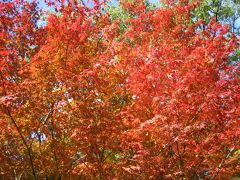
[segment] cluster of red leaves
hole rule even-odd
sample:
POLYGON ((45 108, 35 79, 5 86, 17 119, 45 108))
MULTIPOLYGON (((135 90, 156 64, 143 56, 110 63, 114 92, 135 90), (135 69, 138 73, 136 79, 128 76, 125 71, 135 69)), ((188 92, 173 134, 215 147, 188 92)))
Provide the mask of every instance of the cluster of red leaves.
POLYGON ((193 23, 190 16, 196 5, 184 0, 177 3, 173 0, 167 1, 168 7, 151 10, 141 0, 129 1, 120 1, 120 5, 131 15, 125 22, 126 27, 122 33, 121 27, 122 19, 112 19, 108 12, 104 10, 105 2, 94 1, 93 7, 88 7, 83 2, 73 1, 54 1, 48 2, 57 12, 49 16, 47 25, 39 28, 37 24, 40 14, 35 3, 20 1, 0 3, 0 54, 1 72, 0 126, 0 172, 2 177, 45 178, 57 177, 61 178, 76 177, 80 178, 127 179, 143 179, 214 178, 218 177, 225 178, 236 176, 240 173, 239 159, 240 131, 240 101, 239 64, 227 65, 230 55, 237 46, 237 40, 234 35, 228 36, 228 28, 215 22, 205 23, 201 21, 193 23))

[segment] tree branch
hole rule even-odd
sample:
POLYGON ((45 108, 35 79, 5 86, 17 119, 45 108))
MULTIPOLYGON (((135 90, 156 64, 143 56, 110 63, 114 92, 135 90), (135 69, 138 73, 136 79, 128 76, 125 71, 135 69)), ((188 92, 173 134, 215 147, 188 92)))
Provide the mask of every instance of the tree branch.
POLYGON ((225 162, 230 156, 233 152, 234 150, 234 148, 231 148, 229 151, 229 152, 222 160, 218 167, 218 169, 216 173, 215 173, 211 179, 213 180, 214 179, 218 176, 219 173, 222 168, 222 167, 225 162))
MULTIPOLYGON (((4 105, 4 107, 8 116, 9 117, 11 121, 14 125, 17 131, 20 136, 23 143, 27 150, 28 155, 30 160, 30 163, 32 171, 33 176, 35 180, 37 180, 37 177, 35 171, 33 160, 31 149, 31 147, 29 147, 19 127, 16 121, 13 117, 8 107, 4 105)), ((1 71, 0 73, 2 84, 3 92, 6 97, 7 94, 4 83, 4 79, 1 71)))

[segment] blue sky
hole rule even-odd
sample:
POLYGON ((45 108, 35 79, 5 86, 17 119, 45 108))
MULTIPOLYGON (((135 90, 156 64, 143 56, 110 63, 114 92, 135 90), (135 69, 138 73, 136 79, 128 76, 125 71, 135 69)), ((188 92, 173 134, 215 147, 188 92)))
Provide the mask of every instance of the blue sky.
MULTIPOLYGON (((37 0, 35 1, 39 3, 39 7, 43 8, 45 10, 51 10, 44 2, 44 0, 37 0)), ((235 25, 238 29, 240 26, 240 18, 238 18, 235 25)), ((86 0, 84 1, 88 3, 85 4, 88 4, 90 7, 92 4, 92 0, 86 0)), ((118 0, 111 0, 111 4, 116 5, 117 5, 118 0)), ((153 3, 157 3, 161 0, 149 0, 149 2, 153 3)), ((31 1, 33 0, 29 0, 27 1, 31 1)))
MULTIPOLYGON (((36 2, 38 2, 40 7, 44 8, 48 8, 44 2, 44 0, 36 0, 36 2)), ((149 2, 154 3, 158 2, 160 0, 149 0, 149 2)), ((118 0, 112 0, 111 3, 113 4, 117 4, 118 0)), ((89 0, 85 0, 86 2, 89 1, 90 3, 88 3, 91 7, 91 3, 89 0)), ((28 0, 30 1, 32 0, 28 0)))

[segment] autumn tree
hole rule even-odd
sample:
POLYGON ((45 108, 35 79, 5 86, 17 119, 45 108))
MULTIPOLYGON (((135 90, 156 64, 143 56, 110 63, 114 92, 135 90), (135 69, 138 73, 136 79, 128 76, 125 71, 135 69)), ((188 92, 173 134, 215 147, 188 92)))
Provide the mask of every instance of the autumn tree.
POLYGON ((238 0, 203 0, 201 4, 192 14, 193 18, 201 18, 207 21, 214 17, 215 21, 228 24, 231 28, 230 31, 235 33, 239 34, 239 27, 238 22, 240 14, 240 1, 238 0))
MULTIPOLYGON (((224 0, 226 1, 220 0, 203 0, 205 1, 201 1, 201 5, 193 11, 191 17, 193 21, 195 21, 201 19, 207 22, 209 22, 211 19, 215 21, 229 26, 229 35, 231 32, 237 34, 235 35, 239 35, 240 33, 239 29, 240 29, 239 23, 240 11, 240 1, 236 0, 224 0)), ((234 63, 240 59, 240 46, 238 46, 238 47, 232 55, 231 55, 229 63, 234 63)))
POLYGON ((4 2, 0 5, 1 50, 0 54, 1 68, 1 92, 0 172, 2 177, 20 179, 47 179, 51 178, 66 179, 72 178, 97 179, 203 179, 229 178, 239 175, 240 124, 239 119, 239 63, 229 64, 229 58, 237 47, 237 37, 233 34, 229 35, 229 28, 213 20, 209 22, 201 20, 194 22, 191 17, 196 8, 201 7, 201 2, 165 0, 165 6, 156 8, 141 0, 120 1, 115 8, 106 1, 96 1, 90 2, 73 0, 65 1, 46 1, 54 13, 49 14, 45 25, 39 25, 43 10, 37 8, 37 4, 24 1, 4 2))
POLYGON ((206 25, 202 20, 192 24, 190 17, 194 4, 189 4, 185 1, 181 1, 175 4, 168 1, 168 9, 160 8, 153 12, 146 12, 144 8, 137 8, 137 18, 131 20, 132 25, 125 34, 134 44, 127 59, 129 64, 129 76, 128 83, 133 96, 132 105, 127 112, 133 116, 130 121, 135 123, 134 127, 127 131, 126 145, 132 153, 132 163, 127 170, 132 174, 136 173, 145 177, 154 177, 175 179, 182 178, 214 178, 218 176, 225 178, 239 174, 239 92, 239 65, 228 66, 229 56, 237 46, 234 34, 229 39, 226 35, 229 29, 212 20, 206 25))
POLYGON ((32 123, 29 117, 28 110, 26 109, 22 111, 22 107, 25 105, 28 94, 25 90, 26 85, 24 85, 30 75, 28 62, 38 50, 40 45, 44 39, 42 35, 43 31, 40 32, 37 25, 37 21, 39 18, 39 11, 35 2, 30 3, 23 1, 7 2, 0 2, 0 34, 1 38, 0 43, 0 56, 1 66, 0 70, 1 82, 0 92, 1 96, 1 111, 0 115, 1 119, 1 161, 0 170, 2 175, 7 178, 8 177, 20 178, 24 171, 29 174, 36 175, 33 165, 33 157, 31 143, 28 139, 31 131, 29 131, 32 123))

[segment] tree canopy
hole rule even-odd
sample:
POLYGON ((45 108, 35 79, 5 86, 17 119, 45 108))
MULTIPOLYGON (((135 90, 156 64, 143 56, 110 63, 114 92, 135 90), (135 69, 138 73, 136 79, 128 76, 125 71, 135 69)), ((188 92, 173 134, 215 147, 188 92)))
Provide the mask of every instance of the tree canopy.
POLYGON ((234 29, 223 22, 225 10, 214 4, 214 12, 208 16, 205 10, 210 8, 207 4, 216 1, 167 0, 161 1, 164 5, 156 6, 142 0, 120 0, 117 6, 112 6, 106 1, 94 0, 90 2, 74 0, 61 1, 57 0, 46 1, 47 5, 55 12, 49 13, 45 25, 39 25, 42 21, 43 11, 35 1, 15 0, 0 3, 0 153, 0 177, 11 179, 67 179, 71 178, 84 179, 229 179, 240 175, 240 81, 238 51, 239 40, 234 29))

